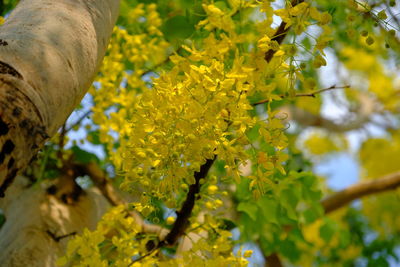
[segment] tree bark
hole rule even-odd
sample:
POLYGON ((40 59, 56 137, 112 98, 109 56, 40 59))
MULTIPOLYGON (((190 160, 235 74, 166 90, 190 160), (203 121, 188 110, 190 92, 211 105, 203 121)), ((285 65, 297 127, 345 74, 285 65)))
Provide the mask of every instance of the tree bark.
POLYGON ((0 200, 0 208, 4 210, 6 221, 0 231, 0 266, 21 267, 29 266, 34 267, 51 267, 56 266, 55 262, 59 256, 64 255, 67 242, 74 233, 80 233, 85 227, 93 230, 108 206, 107 200, 103 196, 98 190, 92 189, 81 195, 78 200, 72 204, 67 204, 61 201, 54 195, 48 194, 46 190, 36 185, 29 187, 25 178, 18 176, 16 180, 10 188, 6 197, 0 200))
POLYGON ((0 28, 0 195, 3 196, 5 190, 19 171, 25 168, 38 150, 48 138, 55 134, 58 128, 62 125, 89 88, 105 53, 110 35, 118 14, 119 0, 22 0, 0 28))

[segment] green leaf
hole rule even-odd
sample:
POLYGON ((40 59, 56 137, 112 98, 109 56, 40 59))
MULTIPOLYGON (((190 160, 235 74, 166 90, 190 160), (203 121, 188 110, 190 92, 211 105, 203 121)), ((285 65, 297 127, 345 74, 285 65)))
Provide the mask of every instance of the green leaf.
POLYGON ((229 9, 226 2, 224 1, 216 1, 215 3, 214 1, 214 6, 215 6, 221 10, 221 11, 225 11, 225 12, 229 10, 229 9))
POLYGON ((216 170, 219 175, 222 175, 220 176, 226 175, 226 170, 224 166, 226 165, 226 162, 223 160, 216 160, 214 164, 216 170))
POLYGON ((287 217, 290 219, 297 220, 297 218, 296 207, 298 202, 297 198, 292 190, 288 189, 284 189, 280 194, 280 198, 282 206, 285 208, 287 217))
POLYGON ((193 23, 189 22, 189 20, 184 16, 182 16, 178 15, 167 20, 164 25, 163 24, 162 30, 166 38, 166 39, 171 40, 180 39, 184 39, 190 36, 194 32, 195 28, 193 23))
POLYGON ((237 227, 237 224, 234 222, 228 219, 224 218, 222 219, 222 223, 221 227, 222 229, 230 231, 231 230, 237 227))
POLYGON ((287 240, 283 240, 281 244, 281 248, 282 254, 283 254, 292 261, 298 260, 300 256, 300 253, 294 242, 290 240, 286 239, 287 240))
POLYGON ((129 5, 128 1, 124 0, 126 1, 121 1, 120 6, 120 16, 125 17, 127 17, 130 9, 133 8, 129 5))
POLYGON ((350 244, 351 240, 351 233, 347 231, 340 231, 339 238, 339 242, 340 246, 344 248, 348 246, 350 244))
POLYGON ((309 208, 303 212, 303 216, 306 224, 308 224, 314 221, 322 216, 322 208, 320 209, 313 208, 309 208))
POLYGON ((77 146, 73 146, 71 149, 74 155, 74 159, 78 162, 80 163, 87 164, 91 162, 96 162, 96 163, 100 162, 99 158, 94 154, 81 149, 77 146))
POLYGON ((254 221, 256 221, 257 217, 258 208, 254 202, 242 202, 237 206, 237 210, 245 213, 254 221))
POLYGON ((334 222, 330 220, 326 220, 324 225, 322 226, 321 227, 319 232, 321 237, 325 242, 329 242, 335 233, 337 227, 334 222))
POLYGON ((193 7, 192 6, 196 4, 196 1, 188 0, 180 0, 179 2, 181 6, 181 7, 189 9, 193 7))
POLYGON ((92 131, 88 133, 88 138, 86 139, 90 140, 91 143, 95 145, 99 145, 103 143, 100 140, 100 134, 99 130, 94 130, 96 131, 92 131))
POLYGON ((237 189, 235 193, 235 197, 237 198, 239 202, 243 202, 248 200, 252 200, 254 198, 249 190, 250 179, 242 179, 238 185, 237 183, 237 189))
POLYGON ((253 142, 257 139, 258 139, 259 135, 259 134, 258 130, 259 131, 260 126, 261 125, 257 124, 256 125, 247 131, 246 132, 247 137, 253 142))
POLYGON ((384 267, 389 267, 389 264, 386 259, 382 256, 378 257, 377 259, 373 259, 369 260, 367 267, 377 267, 375 266, 384 267))
POLYGON ((265 197, 264 197, 260 199, 259 200, 257 203, 261 210, 264 218, 265 222, 268 222, 278 224, 277 216, 278 214, 277 209, 278 211, 278 205, 275 200, 265 197))

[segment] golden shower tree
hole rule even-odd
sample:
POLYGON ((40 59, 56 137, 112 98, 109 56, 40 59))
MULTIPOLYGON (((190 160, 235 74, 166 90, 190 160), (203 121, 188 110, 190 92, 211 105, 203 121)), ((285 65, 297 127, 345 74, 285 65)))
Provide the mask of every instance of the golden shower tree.
POLYGON ((399 243, 399 224, 396 189, 400 183, 398 161, 400 141, 398 127, 399 94, 396 65, 399 59, 397 6, 395 1, 247 1, 237 0, 215 1, 121 1, 120 13, 99 72, 92 82, 105 51, 118 8, 118 1, 21 1, 11 13, 12 0, 2 4, 6 20, 0 31, 0 55, 2 90, 1 120, 2 148, 0 155, 4 199, 0 201, 5 220, 0 233, 1 261, 13 266, 51 266, 55 264, 79 266, 102 266, 247 265, 249 260, 263 262, 269 266, 281 266, 286 262, 308 266, 354 265, 364 261, 373 266, 397 260, 395 250, 399 243), (312 173, 313 165, 322 159, 350 149, 347 142, 351 133, 368 132, 371 127, 380 128, 381 136, 365 135, 360 146, 352 151, 358 155, 362 182, 335 193, 325 185, 324 179, 312 173), (333 103, 342 109, 343 117, 333 119, 322 110, 333 103), (66 119, 88 89, 89 93, 67 123, 66 119), (252 254, 249 244, 262 252, 263 259, 252 254), (351 201, 363 198, 361 205, 350 206, 351 201))

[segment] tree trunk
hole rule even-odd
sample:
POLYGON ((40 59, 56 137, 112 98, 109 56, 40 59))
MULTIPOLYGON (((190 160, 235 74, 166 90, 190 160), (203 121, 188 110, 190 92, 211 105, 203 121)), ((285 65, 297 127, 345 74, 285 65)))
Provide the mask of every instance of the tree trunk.
POLYGON ((46 190, 37 185, 28 187, 27 182, 29 181, 21 176, 17 176, 17 179, 9 189, 6 197, 0 200, 0 208, 4 210, 6 221, 0 231, 0 266, 19 267, 51 267, 56 266, 55 262, 58 257, 64 254, 67 242, 74 233, 79 233, 85 228, 94 229, 98 221, 109 205, 107 201, 99 191, 94 189, 80 195, 79 199, 73 203, 67 204, 61 201, 54 195, 48 194, 46 190))
POLYGON ((54 135, 87 91, 102 60, 118 13, 119 0, 22 0, 0 28, 0 196, 4 195, 5 190, 19 171, 25 168, 46 139, 54 135))

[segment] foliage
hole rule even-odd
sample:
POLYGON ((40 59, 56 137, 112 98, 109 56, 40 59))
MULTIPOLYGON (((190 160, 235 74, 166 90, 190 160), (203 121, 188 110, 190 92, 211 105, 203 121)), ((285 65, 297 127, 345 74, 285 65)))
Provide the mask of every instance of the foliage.
POLYGON ((121 13, 101 69, 90 91, 92 106, 89 119, 78 120, 73 130, 84 132, 84 142, 100 147, 106 156, 100 159, 75 141, 73 145, 65 148, 67 131, 63 130, 44 150, 39 159, 29 170, 36 179, 51 178, 71 158, 84 164, 93 162, 113 169, 108 172, 116 186, 137 198, 128 207, 116 206, 106 213, 95 231, 86 231, 69 242, 67 253, 59 261, 59 265, 90 266, 138 266, 142 265, 173 266, 178 265, 245 266, 252 252, 236 249, 249 241, 258 245, 265 256, 278 252, 287 261, 304 266, 353 266, 366 261, 369 266, 386 266, 389 256, 397 260, 394 250, 399 244, 399 216, 395 208, 399 194, 391 193, 364 200, 362 206, 343 209, 328 216, 319 202, 329 191, 321 178, 312 173, 312 163, 326 156, 349 149, 346 132, 352 128, 342 130, 329 124, 314 122, 295 125, 284 111, 288 106, 303 110, 308 116, 320 117, 328 92, 319 93, 327 78, 324 70, 331 65, 339 70, 334 84, 346 87, 338 93, 348 112, 345 119, 354 125, 365 117, 368 124, 372 115, 389 117, 394 123, 390 127, 381 127, 385 134, 382 138, 366 138, 359 151, 364 178, 372 179, 399 170, 398 159, 399 134, 397 129, 398 91, 393 66, 399 61, 398 20, 393 14, 397 4, 393 1, 258 1, 254 0, 152 1, 122 0, 121 13), (150 222, 172 230, 184 212, 182 206, 197 185, 198 189, 193 210, 188 210, 190 219, 182 228, 189 240, 194 237, 189 247, 183 248, 176 243, 166 244, 156 233, 143 233, 129 212, 135 210, 150 222), (374 107, 372 111, 364 105, 367 98, 373 98, 374 107), (323 126, 318 130, 302 131, 307 126, 323 126), (232 229, 240 230, 240 238, 233 238, 232 229), (204 171, 207 164, 212 165, 211 169, 204 171), (374 241, 367 241, 372 234, 374 241))
POLYGON ((3 16, 9 12, 17 4, 18 0, 2 0, 0 3, 0 15, 3 16))

